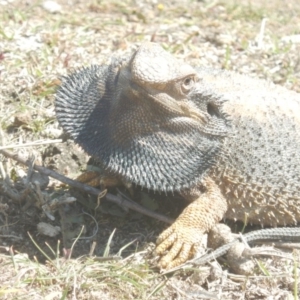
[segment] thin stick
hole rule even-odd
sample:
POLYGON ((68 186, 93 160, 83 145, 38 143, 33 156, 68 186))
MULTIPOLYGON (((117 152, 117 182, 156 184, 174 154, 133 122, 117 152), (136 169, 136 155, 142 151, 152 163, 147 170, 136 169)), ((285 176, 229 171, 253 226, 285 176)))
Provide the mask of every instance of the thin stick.
POLYGON ((49 144, 57 143, 61 143, 64 141, 61 139, 56 139, 52 140, 46 140, 30 142, 22 144, 13 144, 4 146, 0 146, 0 150, 8 149, 25 147, 34 146, 49 144))
MULTIPOLYGON (((90 194, 97 195, 102 192, 100 190, 90 186, 77 181, 71 179, 54 171, 44 167, 34 164, 33 163, 33 168, 37 171, 45 175, 49 176, 58 180, 59 181, 84 191, 90 194)), ((158 214, 143 207, 132 201, 129 201, 120 197, 107 193, 105 197, 108 201, 112 202, 120 206, 124 206, 130 209, 134 210, 143 214, 159 220, 169 224, 173 223, 173 220, 163 215, 158 214)), ((14 154, 8 151, 4 150, 0 150, 3 155, 16 161, 26 166, 30 166, 31 162, 21 157, 17 154, 14 154)))

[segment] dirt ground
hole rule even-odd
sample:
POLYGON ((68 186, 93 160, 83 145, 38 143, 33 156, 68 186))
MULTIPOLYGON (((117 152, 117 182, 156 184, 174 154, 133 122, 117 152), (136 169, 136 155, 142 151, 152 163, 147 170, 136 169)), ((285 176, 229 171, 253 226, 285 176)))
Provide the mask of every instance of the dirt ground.
MULTIPOLYGON (((162 2, 154 0, 138 1, 57 0, 51 1, 0 0, 0 149, 4 148, 73 179, 86 169, 89 158, 80 148, 66 138, 56 120, 54 108, 55 93, 61 77, 80 67, 108 62, 111 55, 118 56, 130 51, 145 41, 159 42, 169 52, 193 65, 202 65, 232 70, 270 80, 300 93, 300 2, 296 0, 287 1, 273 0, 268 1, 248 0, 209 1, 177 0, 162 2)), ((153 267, 149 253, 157 236, 167 224, 101 200, 99 206, 96 198, 68 188, 57 180, 44 176, 13 160, 1 156, 0 165, 0 299, 233 299, 298 299, 298 286, 299 258, 296 252, 256 259, 257 268, 251 276, 234 275, 225 263, 216 263, 163 276, 153 267), (72 196, 76 201, 62 207, 55 202, 72 196), (52 226, 51 236, 43 234, 41 222, 52 226), (70 249, 73 245, 72 258, 66 261, 63 248, 70 249), (110 258, 121 251, 121 257, 110 258), (116 229, 112 241, 110 235, 116 229)), ((144 206, 174 219, 186 204, 176 195, 159 195, 137 189, 129 190, 121 187, 109 191, 116 195, 124 194, 144 206)), ((241 229, 242 224, 230 224, 235 232, 241 229)))

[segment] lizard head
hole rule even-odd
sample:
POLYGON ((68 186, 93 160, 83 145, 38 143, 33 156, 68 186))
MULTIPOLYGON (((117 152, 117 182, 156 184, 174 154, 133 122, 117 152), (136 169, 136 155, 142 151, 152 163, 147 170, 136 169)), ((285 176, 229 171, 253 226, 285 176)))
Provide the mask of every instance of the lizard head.
MULTIPOLYGON (((215 136, 227 135, 228 131, 228 127, 221 124, 225 125, 226 121, 221 110, 224 101, 213 96, 213 92, 202 88, 201 81, 195 69, 189 65, 181 61, 176 59, 157 44, 153 43, 144 43, 136 52, 132 57, 131 62, 120 70, 120 77, 126 78, 125 83, 120 81, 120 85, 122 85, 124 90, 129 89, 125 92, 129 94, 134 98, 133 92, 137 95, 137 99, 144 99, 164 112, 165 116, 170 115, 177 117, 184 117, 186 122, 191 121, 196 121, 198 126, 202 127, 202 131, 215 136)), ((123 97, 116 97, 120 99, 123 97)))
POLYGON ((180 191, 195 185, 204 177, 216 161, 222 150, 223 141, 229 130, 229 124, 226 115, 222 113, 222 99, 217 99, 197 88, 201 82, 195 70, 190 66, 177 60, 158 45, 153 43, 146 43, 131 55, 123 59, 115 59, 109 66, 93 66, 77 72, 65 78, 57 93, 56 100, 56 112, 60 124, 85 151, 97 159, 110 171, 120 176, 125 180, 150 189, 161 191, 180 191))

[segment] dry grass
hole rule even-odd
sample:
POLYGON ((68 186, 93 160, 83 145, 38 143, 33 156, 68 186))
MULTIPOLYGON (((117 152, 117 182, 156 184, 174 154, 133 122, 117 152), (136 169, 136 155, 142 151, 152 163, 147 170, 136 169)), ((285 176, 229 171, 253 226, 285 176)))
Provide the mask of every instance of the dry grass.
POLYGON ((36 261, 29 259, 26 254, 18 254, 11 257, 4 256, 0 258, 3 266, 6 266, 5 271, 2 275, 0 294, 1 299, 75 299, 146 299, 149 294, 155 295, 158 287, 155 285, 161 284, 157 277, 160 277, 143 264, 134 264, 129 258, 125 261, 119 262, 114 261, 100 262, 87 258, 65 260, 58 258, 49 261, 45 264, 41 264, 36 261))
MULTIPOLYGON (((160 43, 169 51, 195 65, 205 65, 230 69, 268 79, 300 92, 300 4, 298 0, 284 2, 279 0, 267 1, 208 1, 176 0, 163 3, 151 0, 137 1, 56 0, 62 6, 58 12, 52 13, 44 9, 43 1, 1 0, 0 8, 0 146, 27 143, 60 138, 62 132, 57 123, 54 111, 54 96, 59 77, 78 67, 106 62, 111 55, 120 55, 144 41, 152 40, 160 43), (265 17, 266 23, 262 29, 262 22, 265 17)), ((149 261, 143 250, 148 241, 153 241, 162 226, 150 221, 149 227, 139 218, 118 217, 110 218, 101 215, 99 239, 108 241, 113 228, 119 228, 111 244, 111 252, 115 253, 138 236, 139 244, 134 244, 130 251, 124 254, 127 258, 119 260, 102 261, 88 256, 89 244, 85 241, 78 241, 76 258, 68 260, 61 258, 61 246, 54 250, 44 245, 45 239, 37 235, 36 222, 47 219, 38 206, 24 210, 24 203, 14 203, 10 197, 0 195, 0 299, 208 299, 298 299, 298 258, 296 253, 294 260, 271 258, 262 259, 254 275, 249 277, 238 276, 228 273, 225 266, 215 265, 164 276, 148 265, 149 261), (30 231, 41 250, 36 249, 26 231, 30 231), (14 245, 15 251, 7 251, 7 247, 14 245), (49 258, 45 259, 43 250, 49 258)), ((3 166, 12 181, 19 184, 26 171, 12 161, 4 161, 3 166)), ((39 145, 19 148, 15 150, 26 156, 34 154, 37 163, 45 162, 43 154, 48 145, 39 145)), ((97 255, 102 256, 107 244, 99 244, 97 255)), ((50 188, 57 189, 57 182, 51 181, 50 188)), ((57 243, 57 238, 52 238, 51 242, 57 243)), ((44 190, 44 194, 50 194, 50 190, 44 190)), ((80 172, 79 168, 71 171, 80 172)))

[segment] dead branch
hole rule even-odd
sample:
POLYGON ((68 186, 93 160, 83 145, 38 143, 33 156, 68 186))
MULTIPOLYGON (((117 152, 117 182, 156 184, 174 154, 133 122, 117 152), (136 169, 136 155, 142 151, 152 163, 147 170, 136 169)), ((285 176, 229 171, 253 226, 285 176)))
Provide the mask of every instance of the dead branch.
MULTIPOLYGON (((127 200, 118 196, 108 193, 105 195, 105 199, 118 205, 126 207, 153 218, 157 219, 166 223, 171 224, 173 220, 163 215, 156 213, 145 208, 132 201, 127 200)), ((37 171, 45 175, 49 176, 58 180, 59 181, 86 192, 98 196, 101 192, 101 190, 95 188, 75 180, 73 180, 67 177, 47 168, 34 164, 33 163, 33 168, 37 171)), ((31 162, 21 157, 17 154, 14 154, 8 151, 4 150, 0 150, 0 151, 4 156, 12 159, 26 166, 30 166, 31 162)))

